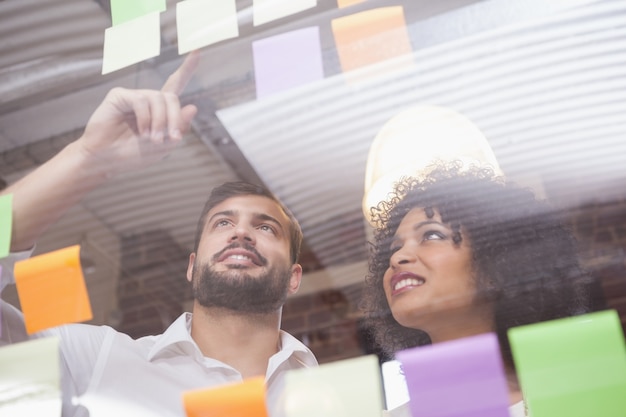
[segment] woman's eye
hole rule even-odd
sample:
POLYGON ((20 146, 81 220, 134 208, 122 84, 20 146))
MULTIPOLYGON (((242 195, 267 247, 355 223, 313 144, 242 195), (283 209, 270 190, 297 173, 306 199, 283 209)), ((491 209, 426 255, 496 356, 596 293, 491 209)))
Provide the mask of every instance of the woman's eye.
POLYGON ((431 231, 426 231, 423 236, 423 240, 443 240, 447 237, 446 236, 445 234, 439 231, 433 230, 429 230, 431 231))

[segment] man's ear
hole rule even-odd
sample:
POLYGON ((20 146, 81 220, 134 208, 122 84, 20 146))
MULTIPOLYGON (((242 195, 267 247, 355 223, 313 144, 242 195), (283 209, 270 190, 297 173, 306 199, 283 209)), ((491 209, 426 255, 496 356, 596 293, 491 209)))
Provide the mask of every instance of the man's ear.
POLYGON ((196 256, 195 253, 191 253, 189 257, 189 261, 186 275, 189 282, 192 282, 193 272, 195 257, 196 256))
POLYGON ((295 264, 290 268, 292 269, 291 276, 289 284, 289 294, 295 294, 298 290, 300 286, 302 277, 302 266, 299 264, 295 264))

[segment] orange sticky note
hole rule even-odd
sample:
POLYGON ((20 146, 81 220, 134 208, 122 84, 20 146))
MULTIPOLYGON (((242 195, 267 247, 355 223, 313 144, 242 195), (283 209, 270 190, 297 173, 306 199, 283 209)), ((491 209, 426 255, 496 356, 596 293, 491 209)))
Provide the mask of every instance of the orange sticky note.
POLYGON ((331 24, 342 70, 346 72, 403 55, 412 53, 412 48, 406 27, 403 6, 393 6, 369 10, 332 20, 331 24))
POLYGON ((185 410, 188 417, 220 417, 224 416, 235 417, 268 417, 268 414, 265 402, 265 385, 263 376, 247 379, 240 383, 226 385, 214 388, 204 389, 185 392, 183 395, 183 401, 185 410))
POLYGON ((20 262, 16 262, 14 270, 16 286, 25 322, 27 333, 32 334, 42 330, 64 324, 85 321, 92 319, 92 311, 79 260, 80 246, 76 245, 67 248, 37 256, 20 262))
POLYGON ((352 5, 361 3, 365 1, 366 0, 337 0, 338 8, 344 8, 352 5))

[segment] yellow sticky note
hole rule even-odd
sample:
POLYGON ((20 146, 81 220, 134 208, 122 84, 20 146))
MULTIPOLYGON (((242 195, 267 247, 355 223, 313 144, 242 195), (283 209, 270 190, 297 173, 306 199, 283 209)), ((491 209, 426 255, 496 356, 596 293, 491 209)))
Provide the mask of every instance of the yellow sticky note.
POLYGON ((106 29, 105 31, 102 74, 106 74, 129 66, 150 58, 160 55, 160 14, 157 12, 153 12, 106 29))
POLYGON ((282 394, 281 404, 284 417, 343 417, 348 416, 371 417, 380 417, 383 407, 383 391, 378 358, 374 355, 365 356, 324 364, 316 368, 310 368, 287 371, 285 375, 285 388, 282 394))
POLYGON ((317 4, 317 0, 253 0, 253 25, 256 26, 266 23, 315 7, 317 4))
POLYGON ((236 6, 235 0, 210 1, 204 0, 185 0, 177 3, 176 17, 177 23, 178 49, 180 55, 215 43, 223 40, 233 38, 239 36, 236 6))
POLYGON ((59 340, 53 337, 28 341, 7 346, 0 348, 0 393, 1 391, 0 416, 60 416, 62 408, 60 382, 59 340))
POLYGON ((351 6, 355 4, 363 3, 366 0, 337 0, 338 8, 343 8, 351 6))
POLYGON ((226 385, 214 388, 204 389, 185 392, 183 395, 183 402, 187 417, 219 417, 223 416, 234 417, 268 417, 265 401, 265 385, 263 376, 245 380, 240 383, 226 385))
POLYGON ((412 48, 406 27, 403 6, 393 6, 369 10, 332 20, 331 24, 342 70, 346 72, 404 55, 412 53, 412 48))
POLYGON ((17 291, 24 316, 27 333, 32 334, 42 330, 64 324, 85 321, 92 319, 92 311, 79 260, 80 247, 76 245, 67 248, 37 256, 20 262, 16 262, 14 272, 17 291))

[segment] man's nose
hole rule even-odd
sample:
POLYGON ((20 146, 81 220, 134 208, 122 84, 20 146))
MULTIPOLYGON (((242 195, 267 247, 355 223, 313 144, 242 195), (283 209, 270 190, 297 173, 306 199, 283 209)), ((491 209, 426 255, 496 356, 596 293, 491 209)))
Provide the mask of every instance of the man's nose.
POLYGON ((231 237, 231 241, 243 241, 254 244, 255 242, 254 236, 250 228, 244 225, 239 225, 239 224, 234 227, 233 233, 231 237))

